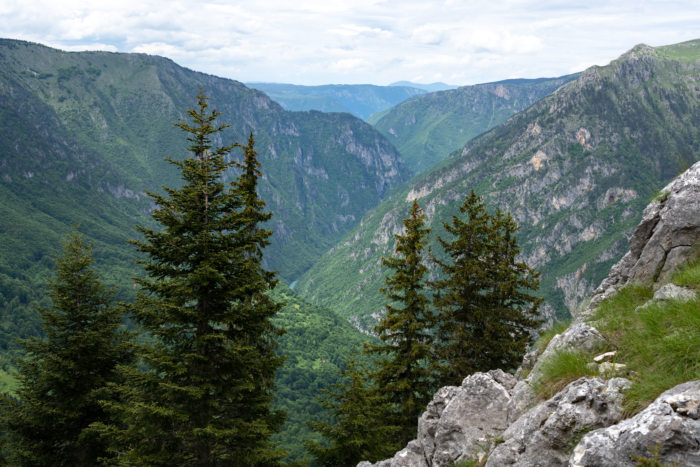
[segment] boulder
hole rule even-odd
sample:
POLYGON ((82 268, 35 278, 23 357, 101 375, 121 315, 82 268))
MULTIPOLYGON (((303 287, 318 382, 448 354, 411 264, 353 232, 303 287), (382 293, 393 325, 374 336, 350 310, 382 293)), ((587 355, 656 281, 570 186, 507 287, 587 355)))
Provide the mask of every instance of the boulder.
POLYGON ((513 376, 507 374, 500 370, 495 370, 487 373, 476 373, 465 378, 455 396, 445 407, 437 423, 428 422, 421 417, 418 427, 418 438, 422 442, 429 465, 434 467, 449 466, 457 462, 469 459, 480 459, 488 452, 492 440, 508 427, 508 404, 511 398, 510 393, 516 382, 513 376), (430 433, 434 433, 432 440, 430 433))
POLYGON ((392 458, 373 464, 366 462, 360 463, 357 467, 433 467, 450 466, 463 460, 484 458, 492 442, 509 424, 508 406, 517 381, 513 376, 500 370, 493 370, 486 373, 476 373, 465 378, 460 386, 447 386, 438 390, 420 418, 418 424, 418 437, 392 458))
POLYGON ((575 448, 569 462, 569 466, 588 467, 608 465, 635 467, 642 458, 657 462, 643 465, 700 465, 700 381, 691 381, 677 386, 663 393, 647 408, 635 416, 612 426, 593 431, 584 436, 575 448))
POLYGON ((429 467, 425 459, 422 447, 417 440, 414 440, 409 442, 405 448, 395 454, 393 458, 381 461, 375 464, 365 461, 358 464, 357 467, 429 467))
POLYGON ((687 288, 676 286, 675 284, 669 283, 659 288, 655 293, 653 299, 657 301, 674 300, 685 302, 691 301, 697 299, 697 294, 692 290, 687 288))
POLYGON ((571 383, 563 390, 550 399, 539 404, 525 413, 506 429, 501 438, 489 454, 486 466, 497 467, 509 465, 518 466, 551 466, 566 465, 573 449, 583 434, 591 430, 617 423, 622 417, 622 391, 630 385, 629 381, 623 378, 614 378, 607 381, 597 378, 582 378, 571 383))

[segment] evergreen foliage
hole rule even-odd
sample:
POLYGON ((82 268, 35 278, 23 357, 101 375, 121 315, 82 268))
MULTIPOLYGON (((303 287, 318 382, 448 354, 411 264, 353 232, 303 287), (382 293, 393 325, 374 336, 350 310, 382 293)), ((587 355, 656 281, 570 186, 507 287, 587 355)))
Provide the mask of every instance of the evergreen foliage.
POLYGON ((175 124, 189 134, 191 156, 181 161, 168 159, 181 170, 184 183, 180 189, 165 188, 166 196, 150 194, 157 205, 152 217, 164 227, 158 231, 140 227, 145 240, 133 242, 147 258, 143 263, 148 277, 137 280, 142 288, 132 308, 132 316, 147 334, 139 349, 140 367, 125 368, 129 384, 121 387, 122 402, 111 407, 120 415, 122 424, 105 428, 115 440, 120 463, 143 465, 275 465, 285 453, 271 445, 270 438, 283 422, 283 414, 271 408, 275 372, 283 360, 275 354, 276 338, 281 332, 269 321, 281 306, 265 295, 275 283, 274 274, 261 267, 262 251, 271 233, 258 225, 270 217, 256 193, 257 181, 260 176, 252 135, 243 149, 244 159, 241 164, 226 159, 233 146, 212 147, 212 139, 225 127, 214 124, 219 112, 209 112, 207 100, 200 91, 196 108, 188 111, 193 124, 179 123, 175 124), (227 188, 222 181, 223 173, 237 165, 241 170, 240 176, 227 188))
POLYGON ((383 343, 367 345, 366 351, 371 354, 379 355, 378 368, 372 376, 386 402, 391 408, 391 416, 385 423, 398 428, 401 446, 415 437, 417 420, 431 398, 434 387, 431 372, 432 331, 434 320, 429 298, 425 294, 427 268, 423 261, 424 246, 430 229, 424 227, 425 215, 414 199, 409 217, 403 221, 405 228, 405 235, 396 234, 396 256, 382 259, 383 265, 394 272, 386 278, 386 286, 381 289, 389 301, 386 305, 386 315, 374 329, 383 343))
POLYGON ((321 465, 332 467, 351 467, 363 460, 377 461, 392 456, 402 445, 397 441, 395 428, 381 422, 389 417, 388 407, 378 388, 372 385, 368 370, 355 360, 351 358, 344 373, 344 381, 334 385, 336 391, 325 391, 326 398, 320 399, 322 406, 331 412, 333 424, 324 421, 310 422, 311 426, 332 444, 326 445, 313 441, 307 441, 305 444, 308 450, 321 465))
POLYGON ((100 402, 109 396, 106 385, 117 380, 116 365, 126 363, 131 359, 126 335, 120 328, 122 315, 120 309, 112 305, 112 291, 104 287, 99 277, 92 269, 91 247, 85 243, 81 235, 75 232, 67 237, 62 256, 56 259, 55 278, 50 281, 49 294, 53 302, 52 308, 40 310, 45 338, 30 338, 22 342, 27 356, 19 362, 20 372, 16 400, 8 398, 4 401, 4 421, 11 465, 93 466, 108 452, 106 444, 91 424, 108 422, 108 417, 100 402))
POLYGON ((441 269, 441 278, 433 283, 435 290, 434 304, 438 312, 438 335, 435 352, 440 361, 439 368, 441 384, 456 384, 465 375, 497 368, 509 369, 516 367, 532 337, 532 332, 538 323, 538 310, 541 300, 529 292, 537 289, 539 282, 537 273, 523 262, 515 260, 520 252, 515 236, 518 227, 509 214, 503 214, 499 209, 494 216, 488 213, 482 200, 472 191, 459 210, 464 219, 453 215, 452 222, 443 224, 446 231, 454 237, 450 242, 438 236, 437 241, 445 251, 447 260, 434 259, 441 269))

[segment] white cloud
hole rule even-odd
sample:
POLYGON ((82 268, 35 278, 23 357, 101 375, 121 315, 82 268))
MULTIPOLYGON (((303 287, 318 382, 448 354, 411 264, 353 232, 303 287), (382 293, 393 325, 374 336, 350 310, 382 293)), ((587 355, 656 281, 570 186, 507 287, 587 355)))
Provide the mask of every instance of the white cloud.
POLYGON ((88 5, 80 0, 4 0, 0 5, 0 36, 34 41, 68 50, 94 49, 164 55, 189 68, 245 81, 288 81, 304 84, 369 82, 381 84, 404 79, 447 80, 455 84, 469 84, 516 76, 533 77, 565 74, 592 64, 605 64, 639 42, 662 45, 700 37, 700 2, 696 0, 674 1, 533 0, 511 0, 487 3, 470 0, 302 0, 293 4, 285 0, 238 0, 235 4, 227 0, 119 0, 107 0, 88 5))

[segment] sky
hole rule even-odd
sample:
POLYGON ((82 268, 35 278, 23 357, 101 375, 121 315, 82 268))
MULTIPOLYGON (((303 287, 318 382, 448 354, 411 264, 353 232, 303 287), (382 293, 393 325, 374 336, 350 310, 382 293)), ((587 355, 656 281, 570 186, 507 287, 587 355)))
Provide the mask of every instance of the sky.
POLYGON ((129 0, 89 2, 84 0, 4 0, 0 1, 0 37, 26 40, 69 51, 94 50, 147 53, 164 56, 187 68, 244 82, 278 82, 308 85, 329 84, 387 84, 403 80, 421 83, 443 82, 457 86, 513 78, 553 77, 580 71, 592 65, 605 65, 638 43, 659 46, 700 38, 700 0, 664 1, 492 0, 488 1, 458 0, 235 0, 129 0))

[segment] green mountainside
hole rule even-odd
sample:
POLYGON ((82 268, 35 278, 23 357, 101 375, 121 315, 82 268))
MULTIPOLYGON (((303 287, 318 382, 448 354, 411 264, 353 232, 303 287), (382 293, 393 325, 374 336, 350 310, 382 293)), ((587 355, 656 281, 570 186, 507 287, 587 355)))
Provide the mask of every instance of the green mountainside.
POLYGON ((110 285, 119 286, 119 299, 128 299, 132 290, 130 277, 136 273, 134 249, 125 241, 136 236, 135 224, 149 225, 151 202, 145 191, 159 191, 161 186, 177 186, 180 182, 164 157, 181 158, 189 144, 173 122, 184 119, 200 87, 210 96, 210 105, 222 113, 220 122, 232 125, 224 133, 224 142, 245 141, 249 132, 254 131, 264 175, 259 192, 274 215, 269 227, 274 230, 273 244, 266 251, 267 265, 290 283, 347 232, 392 187, 408 177, 397 151, 372 127, 351 115, 285 111, 261 92, 252 90, 237 82, 187 70, 164 58, 144 55, 95 52, 66 53, 35 44, 11 40, 0 40, 0 267, 0 345, 7 345, 12 336, 38 332, 31 305, 42 299, 42 287, 64 235, 75 225, 95 244, 96 264, 110 285))
POLYGON ((382 310, 383 298, 378 291, 384 276, 379 258, 392 254, 395 242, 393 235, 399 232, 413 198, 424 208, 434 235, 445 235, 442 222, 450 219, 471 189, 484 197, 488 206, 510 211, 521 227, 518 237, 525 261, 543 272, 541 290, 546 300, 545 312, 564 316, 577 307, 627 249, 626 238, 638 222, 644 207, 667 182, 700 158, 700 39, 674 46, 653 48, 641 44, 608 65, 587 69, 579 77, 496 128, 475 139, 432 170, 403 185, 361 220, 360 225, 301 277, 295 290, 310 300, 331 306, 345 317, 368 328, 382 310))
POLYGON ((320 395, 322 390, 331 390, 333 384, 339 383, 341 371, 345 369, 345 359, 354 352, 360 352, 364 343, 372 341, 372 337, 361 333, 347 322, 328 309, 310 304, 284 285, 279 285, 272 293, 273 299, 287 303, 273 320, 276 325, 285 329, 286 333, 279 338, 279 353, 287 358, 277 374, 277 389, 276 406, 287 411, 287 419, 282 433, 277 438, 284 449, 290 450, 290 459, 299 459, 307 455, 303 447, 303 440, 317 438, 318 434, 313 432, 306 422, 310 420, 317 420, 325 416, 324 411, 316 398, 320 395))
POLYGON ((464 87, 427 94, 404 102, 384 112, 373 115, 368 121, 383 134, 399 149, 407 164, 416 174, 428 169, 448 156, 451 152, 465 145, 468 141, 482 133, 502 123, 512 115, 528 107, 538 100, 550 94, 564 84, 576 78, 579 75, 569 75, 558 78, 524 79, 510 80, 464 87))
POLYGON ((426 91, 415 87, 405 86, 349 85, 330 85, 308 86, 279 83, 245 83, 248 87, 262 91, 287 110, 299 111, 306 110, 316 110, 326 112, 346 112, 366 120, 370 115, 390 108, 408 99, 425 93, 426 91))

